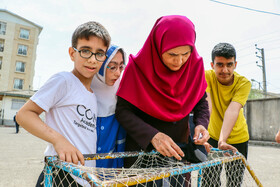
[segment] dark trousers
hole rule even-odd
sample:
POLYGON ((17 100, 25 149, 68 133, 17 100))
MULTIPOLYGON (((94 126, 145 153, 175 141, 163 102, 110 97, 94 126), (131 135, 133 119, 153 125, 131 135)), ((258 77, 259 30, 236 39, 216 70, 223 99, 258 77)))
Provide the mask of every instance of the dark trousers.
MULTIPOLYGON (((243 178, 243 176, 245 168, 244 164, 242 164, 242 160, 237 160, 223 164, 225 165, 226 176, 227 180, 227 185, 225 186, 241 186, 243 178), (240 167, 235 167, 235 166, 239 166, 240 167)), ((202 170, 202 174, 203 176, 201 182, 202 186, 217 187, 221 186, 220 175, 222 171, 222 165, 216 165, 202 170)), ((230 144, 233 146, 247 159, 248 151, 248 141, 243 143, 237 144, 230 144)), ((211 138, 208 141, 208 143, 217 148, 218 146, 218 141, 215 140, 211 138)))
POLYGON ((17 122, 15 122, 16 132, 17 134, 19 131, 19 126, 17 122))
MULTIPOLYGON (((169 180, 165 183, 170 183, 170 186, 179 187, 183 186, 185 187, 189 187, 191 186, 191 182, 190 181, 191 177, 190 173, 185 173, 187 174, 176 175, 165 179, 161 179, 149 182, 134 185, 131 187, 144 187, 142 186, 149 187, 160 187, 164 186, 164 180, 169 180)), ((156 163, 161 163, 161 159, 165 159, 163 155, 159 155, 159 159, 158 157, 156 160, 153 160, 149 167, 147 167, 146 163, 143 162, 140 166, 139 164, 139 168, 143 168, 147 169, 150 167, 155 167, 157 166, 156 163), (154 163, 155 163, 155 165, 151 164, 154 163), (156 161, 157 159, 158 159, 160 160, 156 161)), ((145 156, 141 159, 145 160, 148 160, 149 156, 145 156)), ((134 158, 136 157, 131 157, 134 158)))
MULTIPOLYGON (((81 187, 81 185, 80 185, 76 182, 74 180, 69 173, 64 171, 65 170, 60 169, 56 176, 53 174, 53 182, 52 186, 55 187, 81 187)), ((44 172, 42 171, 37 181, 36 187, 44 187, 44 172)))

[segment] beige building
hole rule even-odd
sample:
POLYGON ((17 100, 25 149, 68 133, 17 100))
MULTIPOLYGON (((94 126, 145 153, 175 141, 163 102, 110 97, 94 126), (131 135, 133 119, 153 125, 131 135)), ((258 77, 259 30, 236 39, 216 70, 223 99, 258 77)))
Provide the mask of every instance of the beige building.
POLYGON ((3 124, 12 123, 12 118, 18 110, 34 92, 32 90, 34 73, 35 69, 34 69, 36 58, 36 51, 39 40, 39 36, 42 30, 42 27, 22 17, 4 9, 0 9, 0 108, 1 112, 0 117, 0 125, 3 124))

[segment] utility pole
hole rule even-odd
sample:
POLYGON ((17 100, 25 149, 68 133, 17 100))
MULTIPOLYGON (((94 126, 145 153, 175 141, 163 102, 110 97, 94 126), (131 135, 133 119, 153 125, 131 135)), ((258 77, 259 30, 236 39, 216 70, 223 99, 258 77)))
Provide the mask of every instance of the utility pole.
POLYGON ((259 48, 258 49, 257 44, 255 44, 256 49, 259 51, 260 54, 261 52, 261 56, 258 55, 258 52, 254 52, 256 53, 256 57, 257 57, 262 61, 262 65, 258 65, 258 61, 256 61, 257 66, 261 68, 262 69, 263 79, 263 88, 264 96, 267 97, 267 87, 266 74, 265 63, 264 48, 259 48))

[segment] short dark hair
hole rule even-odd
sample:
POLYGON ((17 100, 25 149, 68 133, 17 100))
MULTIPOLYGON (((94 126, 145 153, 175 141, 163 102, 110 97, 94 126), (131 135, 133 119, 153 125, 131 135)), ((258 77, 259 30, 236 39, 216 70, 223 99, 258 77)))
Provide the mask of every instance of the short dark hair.
POLYGON ((90 22, 87 22, 78 26, 74 32, 72 36, 72 47, 77 47, 78 39, 82 39, 84 38, 88 41, 90 36, 95 36, 103 40, 105 45, 105 46, 109 47, 111 40, 111 38, 108 32, 105 28, 104 26, 97 22, 93 21, 88 21, 90 22))
POLYGON ((236 60, 236 51, 232 44, 226 43, 220 43, 218 44, 213 48, 212 53, 212 62, 214 63, 215 56, 216 57, 223 57, 227 59, 234 57, 234 60, 236 60))

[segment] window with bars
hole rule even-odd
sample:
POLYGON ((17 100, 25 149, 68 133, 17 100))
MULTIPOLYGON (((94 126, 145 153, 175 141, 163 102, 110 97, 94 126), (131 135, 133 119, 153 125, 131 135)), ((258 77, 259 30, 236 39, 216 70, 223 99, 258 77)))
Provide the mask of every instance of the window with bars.
POLYGON ((0 71, 2 68, 2 57, 0 57, 0 71))
POLYGON ((23 62, 18 61, 17 63, 16 61, 16 72, 25 72, 25 63, 23 62))
POLYGON ((23 81, 24 83, 23 79, 15 79, 14 82, 14 89, 21 89, 22 91, 23 87, 23 81))
POLYGON ((6 23, 5 22, 1 22, 0 20, 0 33, 1 35, 5 35, 6 33, 6 23))
POLYGON ((27 39, 29 39, 29 30, 25 29, 20 29, 20 38, 27 39))
POLYGON ((3 52, 4 50, 4 40, 2 39, 0 39, 0 52, 3 52))
POLYGON ((18 54, 21 55, 25 55, 26 57, 27 53, 27 46, 25 45, 18 45, 18 54))
POLYGON ((12 99, 12 102, 11 109, 19 109, 24 105, 26 101, 22 99, 12 99))

